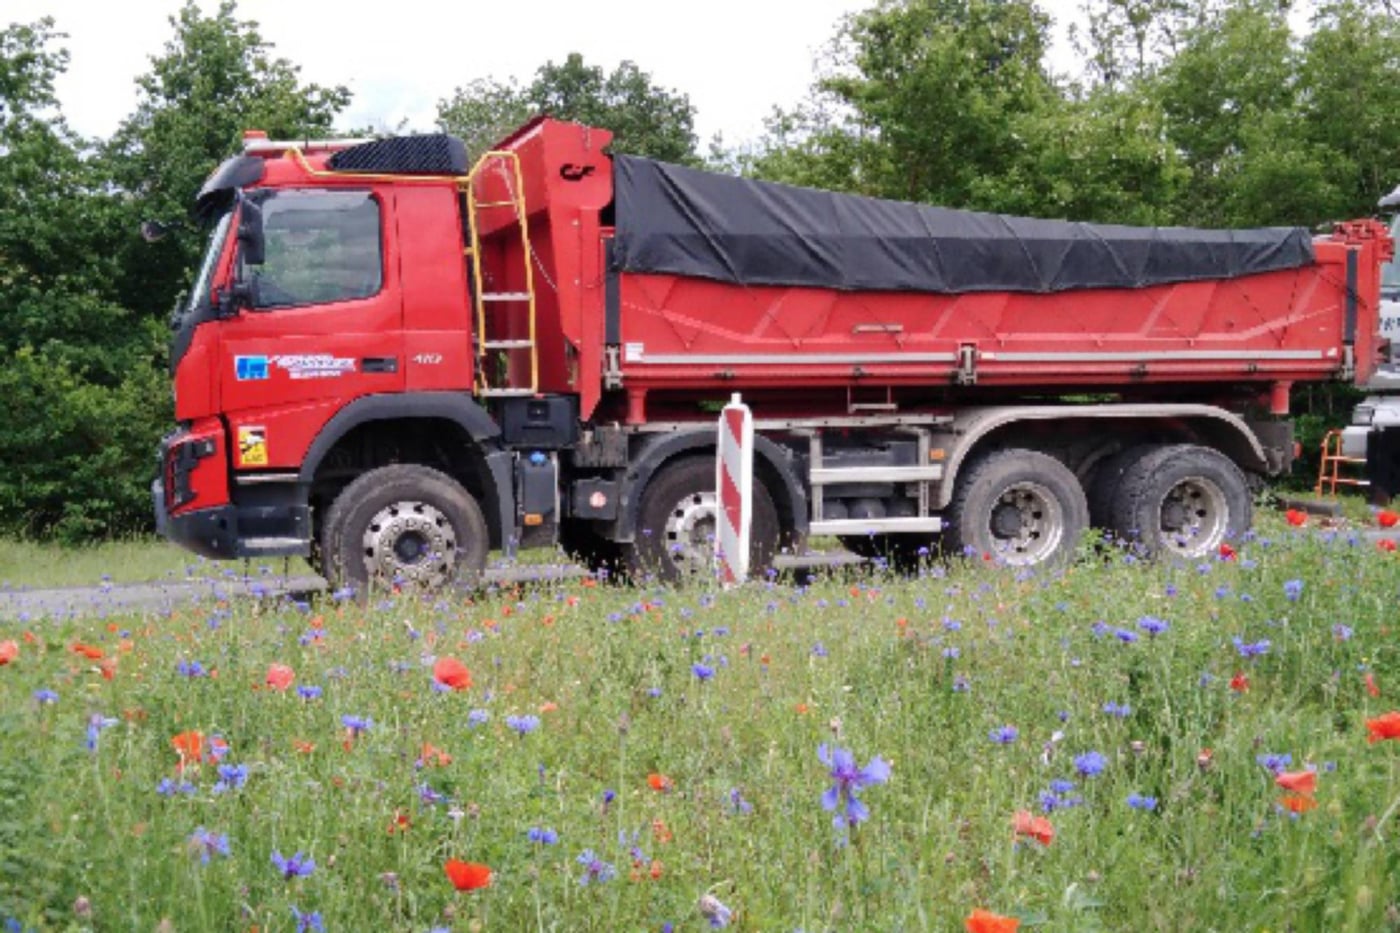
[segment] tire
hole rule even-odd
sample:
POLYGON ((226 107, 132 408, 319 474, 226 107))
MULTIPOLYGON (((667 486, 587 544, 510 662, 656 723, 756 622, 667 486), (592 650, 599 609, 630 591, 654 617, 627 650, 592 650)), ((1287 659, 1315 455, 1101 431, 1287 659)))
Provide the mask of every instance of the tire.
POLYGON ((469 492, 444 473, 420 465, 392 465, 366 472, 344 488, 331 505, 324 522, 322 547, 331 586, 338 589, 349 587, 362 597, 374 590, 385 591, 401 586, 424 591, 437 591, 453 585, 476 585, 485 566, 489 545, 488 530, 480 508, 469 492))
POLYGON ((1122 449, 1104 459, 1095 469, 1086 490, 1091 526, 1113 532, 1113 507, 1123 476, 1138 460, 1159 449, 1160 445, 1140 444, 1122 449))
POLYGON ((1119 533, 1149 556, 1170 556, 1184 560, 1196 560, 1214 554, 1231 533, 1242 533, 1251 526, 1253 505, 1245 475, 1229 458, 1211 448, 1184 444, 1161 447, 1138 460, 1124 474, 1113 504, 1112 525, 1119 533))
POLYGON ((963 552, 992 557, 1014 566, 1060 566, 1070 561, 1088 524, 1088 507, 1082 487, 1072 471, 1054 457, 1024 448, 993 451, 967 466, 958 479, 949 509, 944 541, 953 554, 963 552))
MULTIPOLYGON (((711 457, 687 457, 667 463, 656 472, 641 495, 635 540, 624 548, 625 569, 636 579, 653 573, 662 582, 676 584, 695 577, 713 577, 714 567, 715 460, 711 457)), ((750 531, 749 576, 760 577, 771 567, 779 546, 779 523, 776 509, 765 486, 755 478, 750 531)))

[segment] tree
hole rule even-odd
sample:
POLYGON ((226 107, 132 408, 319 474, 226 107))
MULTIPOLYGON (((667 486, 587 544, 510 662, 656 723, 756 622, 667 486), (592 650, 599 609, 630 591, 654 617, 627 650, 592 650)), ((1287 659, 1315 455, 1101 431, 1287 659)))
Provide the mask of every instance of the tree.
POLYGON ((1028 0, 903 0, 854 15, 846 23, 838 45, 845 60, 819 86, 850 114, 846 130, 857 150, 845 188, 883 196, 955 206, 975 206, 979 181, 1004 174, 1023 145, 1012 130, 1019 117, 1053 103, 1053 89, 1042 65, 1049 20, 1028 0))
MULTIPOLYGON (((129 223, 145 218, 176 224, 188 218, 194 196, 210 171, 238 148, 244 129, 262 129, 273 138, 313 138, 333 135, 334 121, 351 100, 348 89, 301 83, 298 66, 275 55, 273 47, 260 36, 255 22, 239 20, 234 0, 223 0, 213 16, 204 16, 194 1, 189 0, 170 20, 174 34, 147 74, 137 79, 139 98, 136 111, 123 123, 103 152, 115 187, 124 192, 129 223)), ((203 246, 197 236, 175 236, 153 247, 127 235, 116 246, 124 273, 120 297, 127 306, 153 316, 165 315, 177 292, 184 286, 203 246)))
POLYGON ((65 124, 53 94, 53 81, 67 65, 67 52, 57 48, 51 19, 31 24, 13 24, 0 32, 0 399, 0 463, 0 533, 58 533, 70 538, 134 528, 148 513, 149 463, 159 423, 166 421, 165 393, 157 392, 154 332, 115 300, 116 265, 107 244, 112 201, 103 179, 65 124))
POLYGON ((657 87, 646 72, 630 61, 623 61, 611 73, 586 65, 580 53, 572 53, 560 64, 549 61, 538 69, 529 87, 483 78, 457 89, 451 98, 438 102, 438 124, 443 130, 463 137, 472 156, 478 155, 532 114, 545 114, 608 129, 614 132, 613 150, 672 162, 691 163, 697 162, 693 107, 685 94, 657 87))

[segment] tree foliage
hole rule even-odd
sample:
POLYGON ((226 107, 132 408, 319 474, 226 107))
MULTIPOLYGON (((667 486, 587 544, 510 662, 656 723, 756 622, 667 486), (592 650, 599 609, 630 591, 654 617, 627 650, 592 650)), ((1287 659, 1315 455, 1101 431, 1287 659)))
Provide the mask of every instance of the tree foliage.
POLYGON ((579 53, 571 53, 561 64, 550 61, 541 66, 529 86, 521 87, 512 80, 478 79, 457 89, 452 98, 438 102, 438 126, 464 138, 472 155, 481 154, 513 128, 535 114, 545 114, 614 131, 613 151, 684 163, 697 161, 694 110, 687 95, 655 86, 650 76, 631 61, 623 61, 610 72, 586 64, 579 53))

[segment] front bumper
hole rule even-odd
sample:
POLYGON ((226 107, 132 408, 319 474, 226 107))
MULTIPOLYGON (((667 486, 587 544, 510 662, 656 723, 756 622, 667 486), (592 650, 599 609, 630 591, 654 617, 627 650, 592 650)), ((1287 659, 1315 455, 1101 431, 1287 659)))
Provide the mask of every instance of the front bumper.
POLYGON ((208 558, 225 559, 243 556, 239 553, 237 527, 237 508, 231 505, 188 511, 175 516, 169 516, 163 480, 157 479, 152 483, 152 494, 157 528, 157 532, 169 540, 195 553, 208 558))

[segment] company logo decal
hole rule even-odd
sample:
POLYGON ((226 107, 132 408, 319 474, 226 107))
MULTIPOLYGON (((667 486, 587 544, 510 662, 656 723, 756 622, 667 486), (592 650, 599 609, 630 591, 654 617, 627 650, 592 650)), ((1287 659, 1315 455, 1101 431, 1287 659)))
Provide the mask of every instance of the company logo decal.
POLYGON ((266 437, 266 428, 262 426, 243 426, 238 429, 238 454, 239 464, 246 467, 267 466, 269 461, 266 437))
POLYGON ((269 378, 269 358, 263 354, 254 356, 235 356, 235 373, 237 381, 261 381, 269 378))
POLYGON ((235 356, 235 376, 238 381, 263 381, 269 379, 273 368, 281 370, 294 380, 325 378, 334 378, 356 370, 355 358, 344 358, 326 354, 261 355, 235 356))

